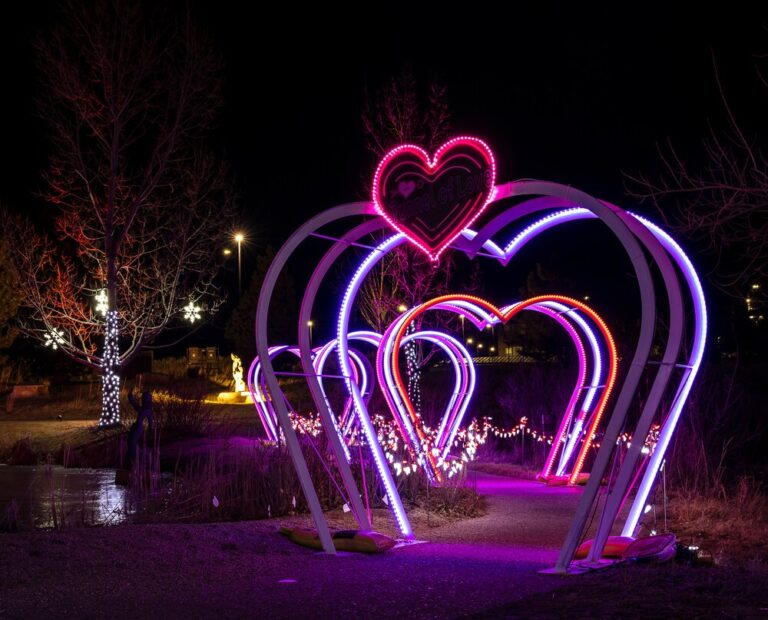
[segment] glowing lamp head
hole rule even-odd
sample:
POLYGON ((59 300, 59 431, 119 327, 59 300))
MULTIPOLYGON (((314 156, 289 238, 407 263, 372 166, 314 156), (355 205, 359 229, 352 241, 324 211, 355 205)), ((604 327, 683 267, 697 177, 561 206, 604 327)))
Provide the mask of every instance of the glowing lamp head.
POLYGON ((244 235, 243 234, 238 232, 234 236, 234 238, 237 243, 241 243, 244 239, 244 235))

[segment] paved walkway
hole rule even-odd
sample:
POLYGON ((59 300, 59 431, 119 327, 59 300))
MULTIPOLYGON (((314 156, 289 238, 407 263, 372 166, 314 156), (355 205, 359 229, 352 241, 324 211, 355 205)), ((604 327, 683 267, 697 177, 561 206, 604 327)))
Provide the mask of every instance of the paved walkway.
POLYGON ((260 522, 200 525, 143 525, 50 532, 0 535, 0 617, 126 617, 411 618, 451 618, 490 610, 526 596, 559 588, 567 578, 537 574, 537 570, 552 565, 581 490, 548 487, 536 483, 477 474, 478 489, 489 496, 489 514, 483 517, 430 530, 430 542, 403 547, 382 555, 341 554, 335 558, 296 546, 274 532, 274 525, 260 522))

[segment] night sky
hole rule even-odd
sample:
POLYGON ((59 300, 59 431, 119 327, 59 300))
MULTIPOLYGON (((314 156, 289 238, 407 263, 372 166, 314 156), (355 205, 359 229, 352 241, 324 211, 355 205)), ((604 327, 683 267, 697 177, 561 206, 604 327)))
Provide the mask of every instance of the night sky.
MULTIPOLYGON (((363 186, 375 163, 364 147, 360 117, 364 85, 376 86, 409 65, 420 82, 436 79, 447 84, 454 133, 472 133, 488 141, 497 154, 500 182, 520 178, 541 178, 575 186, 628 207, 622 172, 658 171, 657 144, 671 138, 682 154, 695 158, 707 126, 723 127, 725 117, 716 86, 712 56, 716 58, 725 90, 735 112, 751 134, 766 130, 766 92, 755 72, 755 55, 768 52, 768 7, 728 5, 728 11, 698 6, 695 13, 674 15, 645 3, 633 14, 617 4, 588 14, 577 5, 509 4, 502 15, 478 4, 437 14, 389 3, 377 19, 337 12, 326 5, 300 13, 297 5, 270 6, 270 17, 246 11, 239 2, 195 2, 194 13, 209 29, 226 61, 226 106, 216 138, 232 165, 240 192, 244 223, 252 240, 249 253, 268 243, 279 246, 289 232, 309 216, 331 206, 363 197, 363 186)), ((48 155, 45 125, 35 116, 34 100, 39 90, 31 40, 53 17, 52 2, 15 7, 0 19, 0 61, 3 83, 0 200, 19 210, 46 209, 34 196, 48 155)))

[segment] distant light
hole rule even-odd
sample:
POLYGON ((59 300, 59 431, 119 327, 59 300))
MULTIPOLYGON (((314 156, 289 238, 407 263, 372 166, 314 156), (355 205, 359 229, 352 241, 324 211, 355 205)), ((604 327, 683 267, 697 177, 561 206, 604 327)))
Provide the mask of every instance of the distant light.
POLYGON ((405 304, 399 304, 397 307, 397 311, 401 313, 406 312, 408 308, 407 307, 405 304))
POLYGON ((589 295, 585 295, 583 298, 584 301, 588 301, 590 300, 590 296, 589 295))
POLYGON ((227 256, 231 255, 232 251, 230 250, 232 249, 226 248, 223 250, 223 254, 226 256, 227 256))
POLYGON ((478 346, 478 349, 482 349, 483 348, 483 344, 481 343, 480 343, 476 346, 478 346))
POLYGON ((652 507, 650 504, 647 504, 644 509, 644 514, 646 514, 651 511, 652 507))
POLYGON ((758 284, 753 284, 751 288, 754 290, 756 290, 760 289, 760 285, 758 284))
POLYGON ((495 352, 496 348, 493 346, 491 346, 489 350, 492 352, 495 352))
POLYGON ((467 340, 467 344, 473 344, 473 342, 474 342, 472 338, 468 338, 467 340))

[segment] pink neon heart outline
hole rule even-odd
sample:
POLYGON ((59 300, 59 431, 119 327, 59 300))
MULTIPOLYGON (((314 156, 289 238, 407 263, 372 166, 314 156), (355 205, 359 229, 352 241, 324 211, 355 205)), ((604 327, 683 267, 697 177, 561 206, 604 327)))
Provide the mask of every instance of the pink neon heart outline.
POLYGON ((459 136, 448 141, 439 147, 431 159, 425 150, 413 144, 403 144, 389 151, 380 162, 374 175, 372 195, 376 211, 396 230, 404 235, 414 245, 427 254, 432 261, 438 261, 440 256, 455 239, 460 236, 463 230, 472 225, 494 199, 496 194, 496 163, 490 147, 482 140, 469 136, 459 136), (477 207, 463 215, 450 231, 438 236, 434 245, 420 236, 406 225, 394 218, 387 210, 381 195, 381 179, 384 172, 400 157, 414 154, 420 162, 426 165, 428 174, 436 179, 440 174, 441 160, 453 150, 468 146, 483 157, 490 166, 491 176, 485 200, 477 207))
MULTIPOLYGON (((568 303, 579 309, 597 323, 604 335, 615 359, 616 354, 614 340, 601 318, 589 307, 577 300, 562 295, 544 295, 536 296, 507 307, 498 307, 484 299, 472 295, 456 294, 447 294, 427 301, 408 312, 403 321, 398 319, 388 328, 382 339, 382 344, 392 338, 392 331, 397 327, 392 353, 388 360, 381 360, 385 347, 382 346, 377 357, 377 371, 385 363, 390 366, 389 370, 394 380, 394 394, 390 395, 399 397, 411 419, 412 428, 417 432, 419 438, 411 438, 406 433, 398 416, 397 407, 390 406, 391 411, 401 429, 403 439, 413 447, 413 439, 425 442, 426 438, 422 428, 416 425, 418 421, 400 373, 397 353, 406 329, 416 317, 426 310, 439 308, 446 302, 466 300, 483 307, 486 312, 495 316, 504 324, 511 320, 522 310, 541 301, 553 300, 568 303)), ((590 439, 583 444, 576 461, 576 465, 570 477, 571 481, 575 480, 582 466, 594 432, 599 422, 612 391, 616 378, 616 368, 613 367, 605 389, 601 395, 595 408, 596 412, 587 435, 590 439)), ((425 452, 426 461, 424 466, 429 468, 436 480, 441 481, 441 475, 430 449, 425 452)), ((485 324, 482 319, 466 314, 467 318, 478 327, 485 324)), ((381 388, 385 393, 389 391, 384 381, 381 388)))

